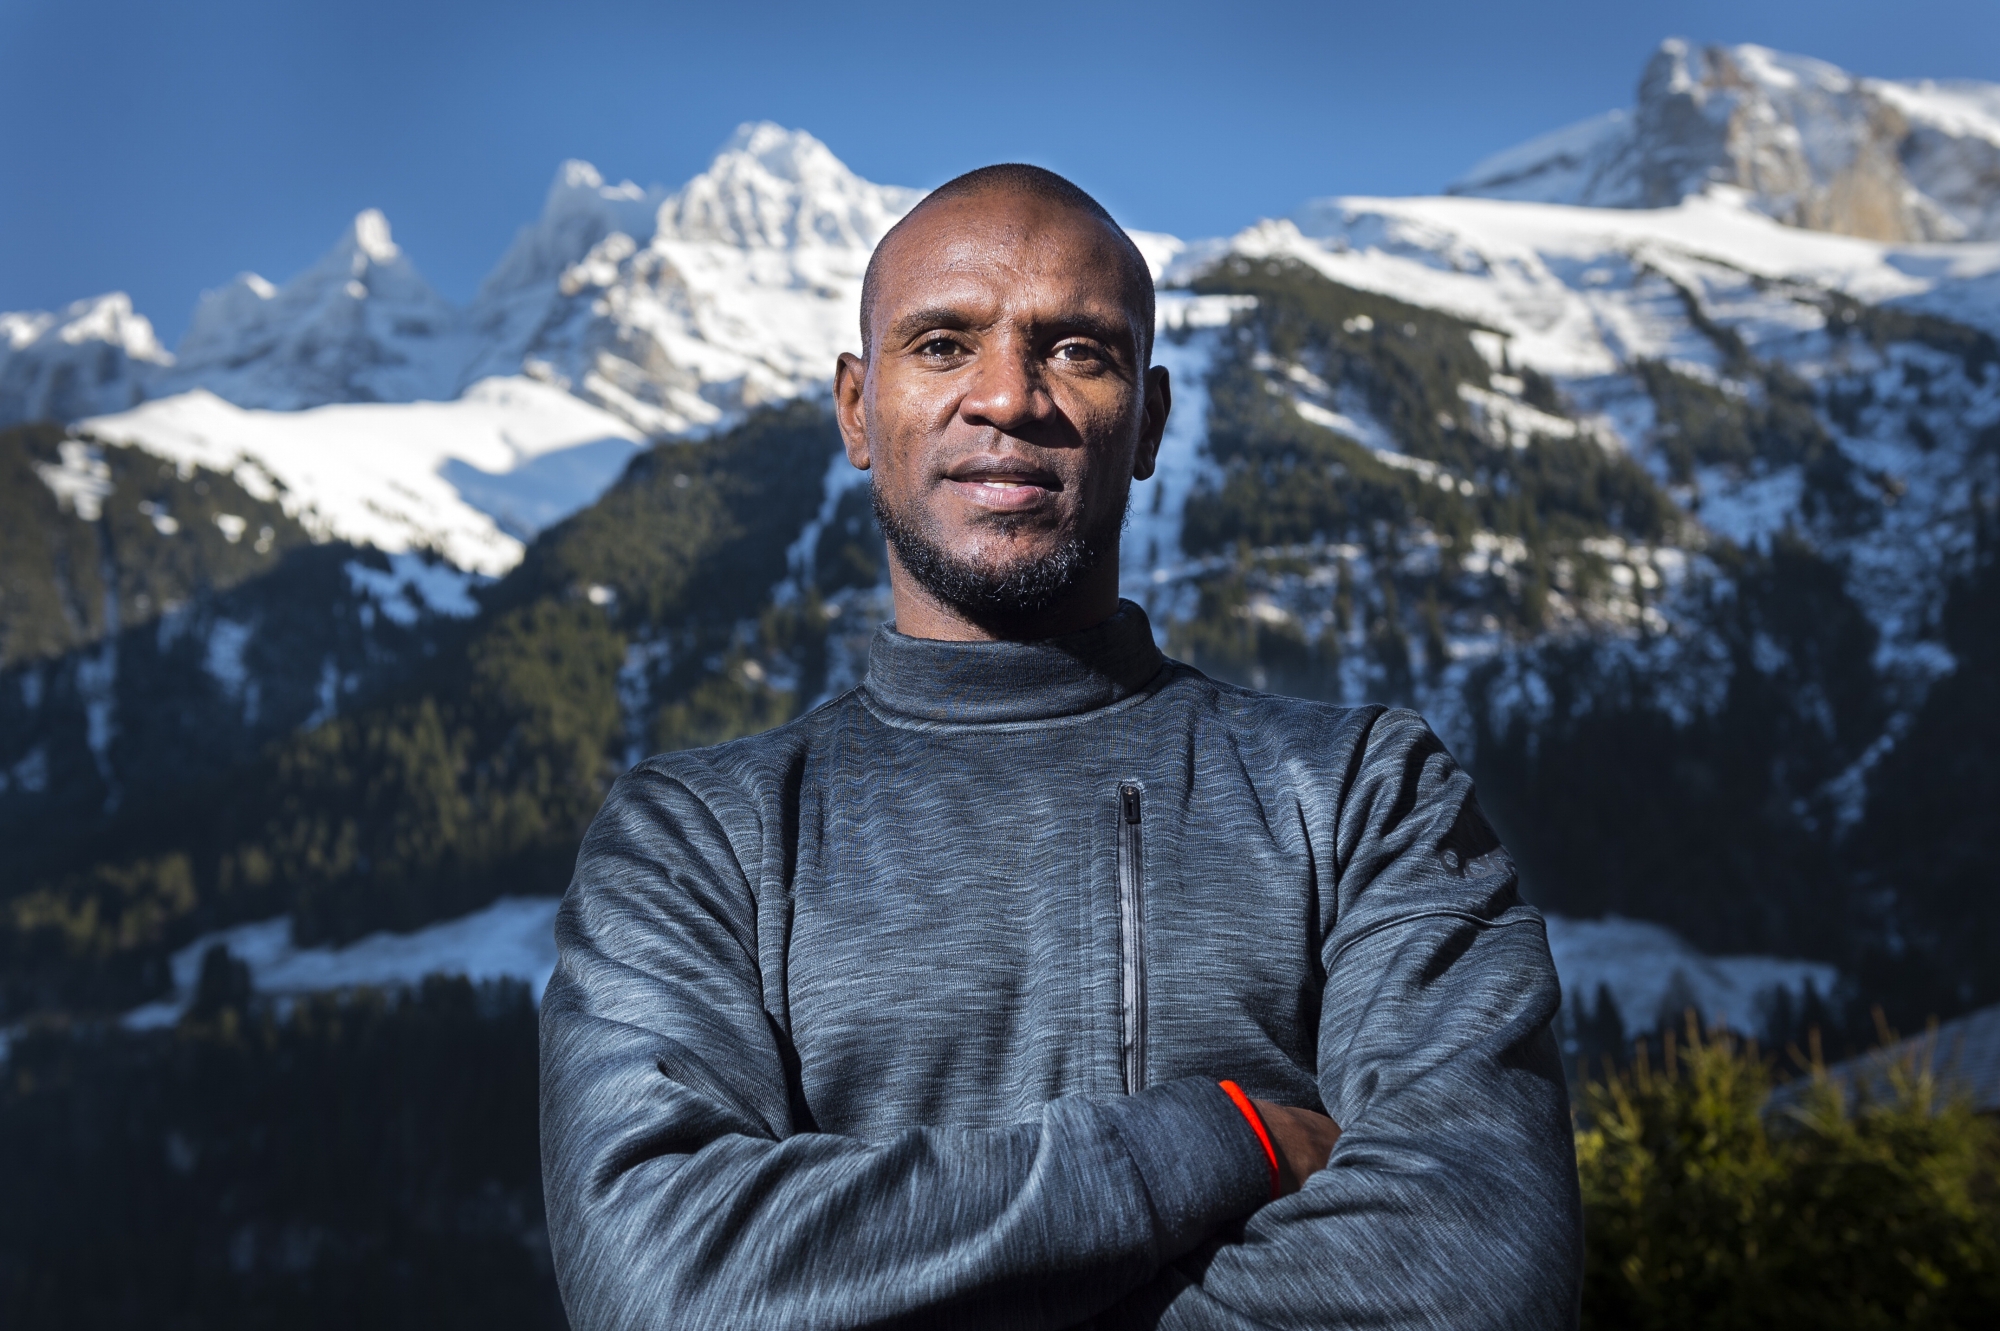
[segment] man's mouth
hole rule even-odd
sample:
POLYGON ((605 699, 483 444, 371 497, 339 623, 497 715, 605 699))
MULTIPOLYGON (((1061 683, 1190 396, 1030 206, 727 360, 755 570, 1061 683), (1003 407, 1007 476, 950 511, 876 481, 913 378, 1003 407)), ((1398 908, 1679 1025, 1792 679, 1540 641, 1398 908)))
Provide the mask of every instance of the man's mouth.
POLYGON ((944 479, 960 496, 981 507, 1004 512, 1019 512, 1038 507, 1062 488, 1060 479, 1053 472, 1011 459, 982 459, 969 460, 948 472, 944 479))

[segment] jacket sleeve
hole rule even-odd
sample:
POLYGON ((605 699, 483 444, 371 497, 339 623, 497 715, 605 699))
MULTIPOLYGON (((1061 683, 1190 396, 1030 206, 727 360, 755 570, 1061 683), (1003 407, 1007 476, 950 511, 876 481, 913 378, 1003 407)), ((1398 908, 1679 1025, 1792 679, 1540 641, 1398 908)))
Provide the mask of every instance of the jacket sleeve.
POLYGON ((580 1331, 639 1327, 1066 1326, 1099 1311, 1268 1197, 1268 1168, 1254 1134, 1217 1086, 1177 1081, 1134 1097, 1057 1099, 1029 1121, 996 1129, 912 1128, 879 1141, 811 1131, 786 1042, 762 995, 755 892, 721 820, 681 780, 644 767, 620 781, 589 832, 556 926, 559 960, 542 1008, 542 1154, 551 1245, 569 1320, 580 1331))
POLYGON ((1514 867, 1478 809, 1469 778, 1415 714, 1392 710, 1375 719, 1335 810, 1336 915, 1323 941, 1325 975, 1316 1075, 1325 1110, 1343 1129, 1327 1168, 1311 1177, 1300 1192, 1262 1207, 1238 1232, 1203 1244, 1092 1325, 1174 1328, 1556 1328, 1577 1323, 1582 1259, 1581 1212, 1566 1089, 1550 1026, 1560 995, 1540 916, 1518 898, 1514 867))

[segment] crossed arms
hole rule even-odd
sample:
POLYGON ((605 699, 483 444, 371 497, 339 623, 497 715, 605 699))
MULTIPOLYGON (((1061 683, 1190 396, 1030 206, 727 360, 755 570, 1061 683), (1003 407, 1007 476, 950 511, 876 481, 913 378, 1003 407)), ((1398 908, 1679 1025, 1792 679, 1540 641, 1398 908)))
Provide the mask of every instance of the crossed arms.
POLYGON ((1558 999, 1539 918, 1517 902, 1511 867, 1472 806, 1468 781, 1419 723, 1376 727, 1395 789, 1346 801, 1340 925, 1326 938, 1318 1068, 1322 1103, 1344 1131, 1314 1113, 1263 1107, 1296 1188, 1272 1200, 1268 1157, 1242 1114, 1213 1082, 1184 1078, 1122 1097, 1062 1096, 1024 1121, 997 1128, 913 1127, 878 1141, 808 1130, 788 1045, 763 1006, 751 888, 716 814, 681 781, 654 773, 621 781, 589 835, 557 927, 561 961, 543 1007, 543 1146, 551 1238, 570 1319, 580 1331, 661 1326, 1266 1327, 1551 1327, 1574 1323, 1581 1235, 1566 1103, 1548 1024, 1558 999))

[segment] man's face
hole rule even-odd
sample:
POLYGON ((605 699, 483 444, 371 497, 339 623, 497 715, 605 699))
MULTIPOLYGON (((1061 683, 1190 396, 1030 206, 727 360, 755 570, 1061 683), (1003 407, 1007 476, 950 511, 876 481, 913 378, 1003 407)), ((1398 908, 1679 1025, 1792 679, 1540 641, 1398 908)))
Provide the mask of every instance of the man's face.
POLYGON ((1128 251, 1100 219, 1026 195, 995 191, 941 202, 923 210, 890 239, 878 273, 868 362, 843 356, 835 393, 849 459, 873 473, 876 504, 902 572, 951 613, 976 622, 1015 623, 1057 610, 1085 583, 1098 584, 1115 609, 1116 545, 1131 481, 1150 475, 1169 407, 1166 371, 1145 366, 1143 315, 1130 291, 1128 251))

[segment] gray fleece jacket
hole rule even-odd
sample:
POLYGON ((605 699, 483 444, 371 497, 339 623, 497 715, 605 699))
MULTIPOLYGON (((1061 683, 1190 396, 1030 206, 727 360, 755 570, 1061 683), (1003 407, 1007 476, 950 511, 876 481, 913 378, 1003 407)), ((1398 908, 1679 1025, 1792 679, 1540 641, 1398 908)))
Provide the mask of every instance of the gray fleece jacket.
POLYGON ((633 1327, 1561 1327, 1576 1321, 1582 1228, 1564 1082, 1549 1028, 1559 994, 1540 916, 1519 899, 1513 866, 1478 810, 1469 779, 1414 713, 1303 702, 1228 687, 1159 654, 1142 610, 1128 603, 1101 627, 1044 643, 953 644, 879 633, 864 685, 778 730, 712 748, 650 758, 618 782, 587 836, 556 929, 561 958, 542 1009, 542 1142, 551 1241, 568 1313, 578 1331, 633 1327), (1225 1077, 1254 1096, 1324 1110, 1344 1128, 1328 1168, 1277 1202, 1259 1138, 1216 1081, 1225 1077))

